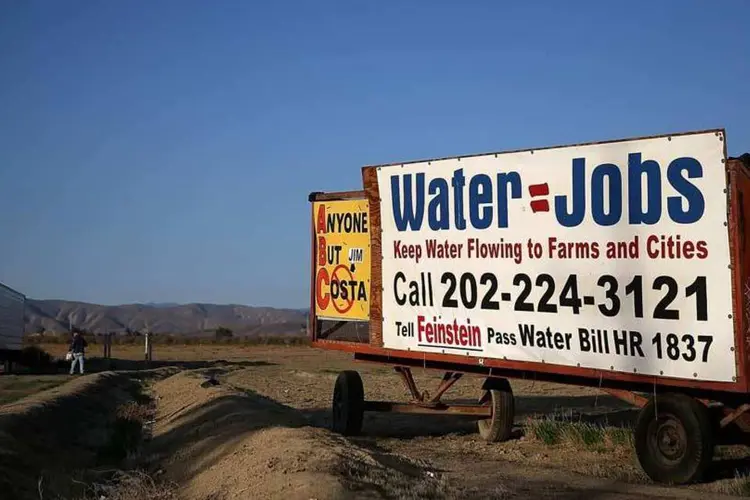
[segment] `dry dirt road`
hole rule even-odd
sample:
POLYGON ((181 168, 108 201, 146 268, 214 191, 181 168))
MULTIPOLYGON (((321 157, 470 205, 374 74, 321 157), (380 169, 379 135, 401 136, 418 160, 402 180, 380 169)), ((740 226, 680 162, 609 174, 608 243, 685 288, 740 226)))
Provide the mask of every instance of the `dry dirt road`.
MULTIPOLYGON (((425 490, 430 481, 437 481, 446 488, 436 492, 452 498, 542 498, 614 500, 649 498, 721 498, 723 493, 737 491, 740 481, 733 478, 737 467, 747 467, 747 454, 742 450, 719 451, 719 457, 732 457, 732 462, 717 460, 714 481, 685 488, 660 487, 649 483, 640 470, 628 443, 610 443, 594 446, 576 446, 570 443, 551 446, 522 434, 523 423, 534 416, 570 412, 588 415, 609 415, 612 421, 627 421, 633 412, 626 405, 592 389, 525 381, 511 381, 516 397, 518 435, 507 443, 489 444, 479 440, 474 422, 455 417, 433 417, 367 413, 362 436, 345 440, 329 434, 314 434, 329 427, 331 396, 336 375, 343 369, 358 369, 362 375, 367 399, 407 401, 407 391, 389 367, 353 362, 348 355, 299 347, 252 348, 221 346, 158 346, 155 352, 156 365, 182 363, 185 368, 201 368, 200 360, 223 360, 209 372, 218 378, 222 399, 213 401, 237 403, 235 396, 250 396, 254 406, 263 402, 263 420, 244 406, 206 406, 199 383, 183 380, 163 389, 157 423, 170 436, 178 419, 188 436, 209 436, 186 447, 180 444, 184 437, 169 442, 168 455, 213 465, 201 468, 201 485, 188 490, 188 498, 210 498, 211 489, 231 483, 236 485, 222 492, 228 498, 253 498, 240 486, 252 480, 226 460, 218 455, 245 457, 247 470, 256 470, 262 447, 263 471, 278 470, 309 474, 308 481, 326 483, 306 458, 304 464, 278 466, 279 454, 293 456, 305 447, 350 450, 343 454, 352 457, 354 474, 387 497, 405 497, 416 492, 406 487, 381 484, 370 476, 380 465, 412 479, 414 488, 425 490), (257 432, 277 432, 280 425, 308 429, 295 446, 291 434, 268 435, 261 440, 257 432), (218 433, 207 422, 227 418, 229 432, 218 433), (192 422, 189 418, 204 414, 212 416, 192 422), (284 452, 283 442, 295 449, 284 452), (356 459, 366 451, 367 459, 356 459)), ((475 399, 479 394, 480 378, 466 377, 453 387, 446 399, 475 399)), ((414 374, 421 389, 434 389, 441 376, 436 372, 416 370, 414 374)), ((115 345, 114 358, 136 359, 141 356, 140 350, 115 345)), ((177 482, 189 480, 178 474, 172 476, 177 482)))

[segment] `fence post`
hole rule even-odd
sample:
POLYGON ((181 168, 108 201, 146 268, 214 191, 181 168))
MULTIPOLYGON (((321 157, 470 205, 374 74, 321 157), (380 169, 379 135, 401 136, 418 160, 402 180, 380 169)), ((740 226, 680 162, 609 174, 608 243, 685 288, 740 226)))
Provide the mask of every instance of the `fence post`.
POLYGON ((151 333, 146 331, 145 336, 145 347, 144 352, 145 360, 147 364, 151 362, 152 360, 152 354, 151 333))
POLYGON ((103 349, 103 357, 104 359, 108 359, 110 357, 109 354, 108 341, 109 337, 109 333, 104 333, 102 337, 103 343, 102 341, 103 349))
POLYGON ((108 365, 111 370, 113 366, 112 357, 112 344, 113 338, 115 334, 111 332, 108 335, 107 339, 108 353, 108 365))

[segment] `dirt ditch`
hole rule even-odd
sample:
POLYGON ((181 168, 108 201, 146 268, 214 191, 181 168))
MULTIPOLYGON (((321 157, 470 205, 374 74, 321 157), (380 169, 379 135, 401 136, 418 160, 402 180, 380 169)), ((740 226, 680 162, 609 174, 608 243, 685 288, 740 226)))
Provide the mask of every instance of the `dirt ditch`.
POLYGON ((122 467, 140 443, 145 422, 149 420, 149 412, 153 413, 148 398, 143 392, 143 374, 137 376, 119 373, 106 372, 73 379, 67 383, 0 407, 0 488, 5 498, 22 500, 33 499, 82 498, 92 494, 91 485, 109 480, 108 475, 112 469, 122 467))
POLYGON ((216 384, 210 369, 179 372, 165 369, 138 373, 109 372, 83 377, 0 408, 0 489, 7 500, 84 499, 133 500, 137 498, 203 500, 261 498, 309 499, 380 498, 454 498, 457 494, 445 480, 430 472, 426 465, 394 454, 370 451, 326 430, 310 426, 300 412, 259 395, 216 384))
MULTIPOLYGON (((402 418, 392 415, 368 415, 365 436, 348 440, 327 430, 330 380, 335 373, 289 372, 285 367, 271 363, 255 365, 217 362, 194 369, 168 367, 137 372, 109 372, 72 378, 69 382, 0 408, 0 497, 4 500, 50 499, 93 500, 206 500, 278 498, 289 500, 368 498, 475 498, 590 498, 618 500, 637 498, 704 498, 708 490, 658 487, 629 476, 638 473, 625 444, 562 452, 529 438, 493 445, 481 442, 473 433, 474 424, 454 420, 402 418)), ((575 398, 558 395, 552 387, 545 396, 522 396, 529 389, 519 384, 519 407, 530 414, 558 399, 573 408, 575 398)), ((380 398, 396 397, 392 381, 373 371, 368 372, 369 390, 380 398)), ((549 424, 532 431, 551 440, 565 437, 549 424)), ((599 443, 594 431, 584 428, 578 440, 599 443)), ((712 498, 721 498, 717 491, 711 491, 712 498)))

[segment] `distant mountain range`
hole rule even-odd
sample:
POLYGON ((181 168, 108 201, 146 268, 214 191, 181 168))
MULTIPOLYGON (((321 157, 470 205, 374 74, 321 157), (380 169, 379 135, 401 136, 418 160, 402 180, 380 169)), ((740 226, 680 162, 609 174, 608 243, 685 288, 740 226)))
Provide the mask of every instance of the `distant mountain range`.
POLYGON ((182 305, 178 303, 164 302, 166 303, 146 303, 142 305, 159 308, 172 307, 176 307, 182 305))
POLYGON ((142 332, 165 333, 184 335, 199 335, 211 332, 220 327, 229 328, 238 336, 299 334, 306 326, 308 311, 303 309, 284 309, 238 305, 151 303, 110 306, 61 300, 43 300, 27 299, 25 320, 27 333, 46 332, 67 332, 70 325, 94 333, 138 331, 142 332))

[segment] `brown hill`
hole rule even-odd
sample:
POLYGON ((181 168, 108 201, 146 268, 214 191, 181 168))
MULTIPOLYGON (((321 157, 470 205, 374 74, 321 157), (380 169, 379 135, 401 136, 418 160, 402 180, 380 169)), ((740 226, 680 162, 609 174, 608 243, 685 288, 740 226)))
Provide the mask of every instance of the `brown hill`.
POLYGON ((145 332, 195 335, 213 331, 219 327, 230 328, 237 335, 280 334, 298 334, 306 325, 307 312, 303 310, 254 307, 239 305, 192 304, 178 305, 156 305, 134 304, 111 306, 59 300, 41 300, 27 299, 25 320, 27 333, 45 332, 67 332, 70 325, 94 333, 138 331, 145 332))

